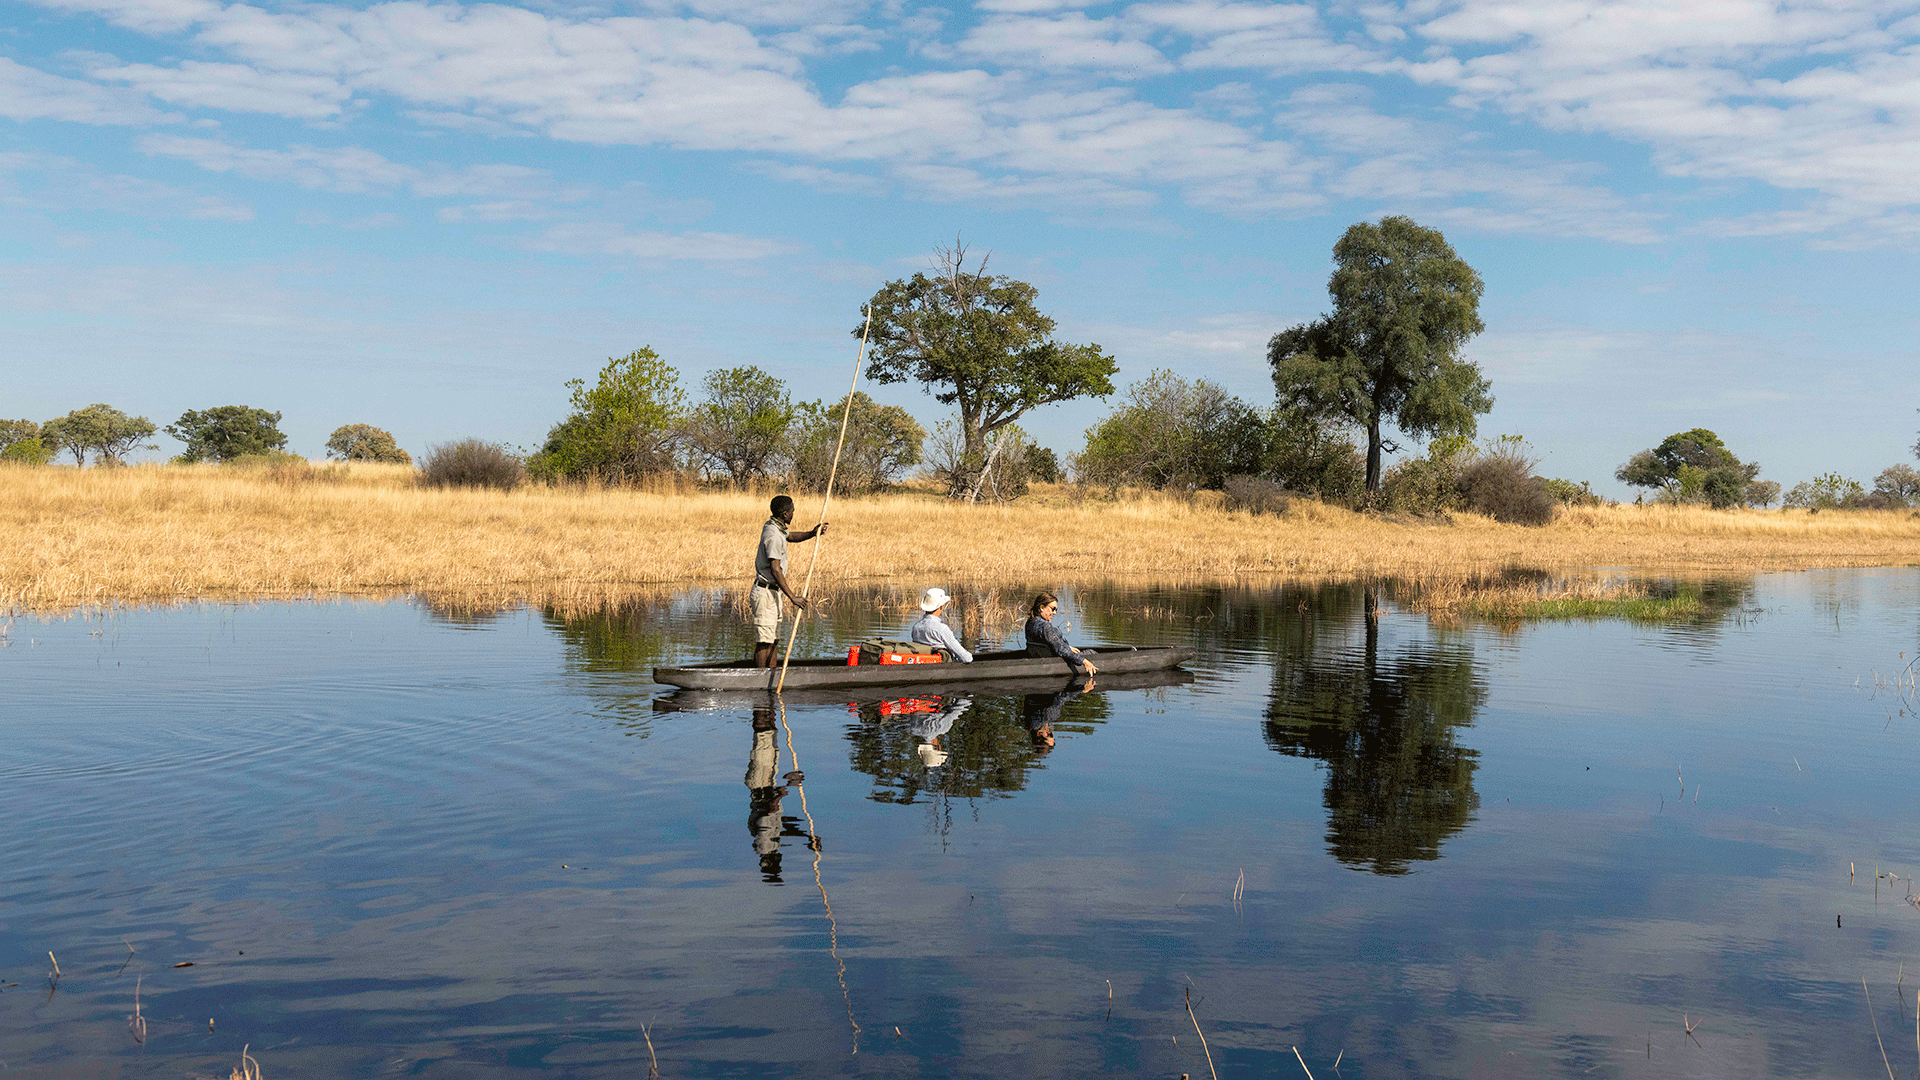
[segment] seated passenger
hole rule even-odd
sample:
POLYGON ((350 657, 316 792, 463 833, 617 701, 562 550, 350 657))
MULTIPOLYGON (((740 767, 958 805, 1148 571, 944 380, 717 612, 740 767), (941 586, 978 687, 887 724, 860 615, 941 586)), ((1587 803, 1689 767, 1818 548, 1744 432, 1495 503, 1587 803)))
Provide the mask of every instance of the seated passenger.
POLYGON ((910 640, 916 643, 934 646, 947 652, 952 658, 964 663, 972 663, 973 655, 962 646, 954 633, 942 620, 941 615, 950 602, 950 597, 938 586, 924 592, 920 607, 925 614, 913 624, 910 633, 910 640))
POLYGON ((1025 635, 1028 656, 1034 658, 1057 656, 1066 659, 1076 675, 1091 676, 1099 669, 1078 650, 1071 646, 1051 621, 1058 608, 1057 598, 1051 593, 1041 592, 1034 598, 1030 610, 1031 614, 1025 625, 1025 635))

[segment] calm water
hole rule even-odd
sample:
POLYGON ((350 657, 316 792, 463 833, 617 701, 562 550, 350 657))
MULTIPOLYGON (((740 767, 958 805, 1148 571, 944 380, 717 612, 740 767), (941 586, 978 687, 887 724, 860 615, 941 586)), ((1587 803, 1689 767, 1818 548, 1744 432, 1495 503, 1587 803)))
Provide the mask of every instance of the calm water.
MULTIPOLYGON (((269 1076, 647 1076, 649 1035, 663 1076, 1207 1076, 1196 1018, 1221 1077, 1302 1075, 1360 1077, 1874 1076, 1884 1072, 1875 1024, 1897 1076, 1915 1072, 1914 995, 1920 988, 1920 778, 1913 690, 1892 688, 1920 644, 1920 571, 1812 572, 1711 585, 1711 616, 1684 624, 1444 628, 1354 587, 1067 593, 1062 612, 1074 641, 1191 642, 1203 649, 1189 681, 1061 695, 790 700, 783 712, 746 699, 677 697, 649 680, 652 664, 741 654, 739 623, 708 595, 570 620, 533 610, 466 618, 407 603, 215 607, 10 626, 0 673, 0 1069, 27 1076, 226 1076, 247 1043, 269 1076)), ((822 652, 907 622, 854 595, 801 648, 822 652)))

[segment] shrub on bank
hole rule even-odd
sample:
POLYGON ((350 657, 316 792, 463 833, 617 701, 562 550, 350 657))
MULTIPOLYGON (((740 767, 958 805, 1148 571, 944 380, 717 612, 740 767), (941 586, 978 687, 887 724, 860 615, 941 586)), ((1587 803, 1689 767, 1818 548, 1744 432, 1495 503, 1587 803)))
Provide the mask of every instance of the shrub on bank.
POLYGON ((435 487, 480 487, 511 491, 525 481, 527 469, 522 458, 500 444, 486 442, 476 437, 432 446, 421 461, 421 483, 435 487))
POLYGON ((1223 488, 1225 508, 1230 511, 1239 511, 1251 514, 1282 514, 1290 507, 1292 498, 1285 486, 1269 478, 1251 475, 1234 475, 1226 478, 1223 488))
POLYGON ((1477 456, 1460 470, 1458 484, 1466 508, 1505 523, 1538 526, 1548 524, 1553 518, 1556 501, 1545 480, 1533 474, 1534 461, 1517 445, 1502 444, 1477 456))

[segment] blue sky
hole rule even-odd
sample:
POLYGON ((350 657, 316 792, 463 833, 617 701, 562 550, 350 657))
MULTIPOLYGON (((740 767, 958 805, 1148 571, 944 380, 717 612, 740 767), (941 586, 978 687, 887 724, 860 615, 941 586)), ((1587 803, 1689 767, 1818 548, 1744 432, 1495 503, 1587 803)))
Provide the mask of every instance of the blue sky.
MULTIPOLYGON (((994 0, 971 7, 823 0, 573 3, 225 3, 220 0, 0 0, 0 417, 47 418, 101 400, 165 424, 185 410, 235 402, 283 411, 292 449, 316 457, 334 426, 372 422, 411 449, 470 435, 532 447, 566 411, 565 382, 645 344, 679 367, 690 389, 713 367, 759 364, 810 400, 844 394, 861 304, 886 280, 911 273, 957 236, 998 271, 1033 282, 1066 340, 1098 342, 1119 360, 1122 385, 1165 367, 1267 402, 1266 339, 1325 310, 1330 247, 1349 223, 1399 212, 1440 229, 1485 279, 1484 333, 1468 346, 1497 397, 1481 435, 1524 434, 1544 459, 1540 470, 1623 496, 1612 469, 1673 431, 1706 426, 1784 486, 1833 470, 1863 481, 1912 455, 1920 408, 1915 248, 1920 225, 1920 2, 1467 0, 1312 4, 994 0)), ((1067 453, 1111 404, 1087 400, 1038 410, 1022 426, 1067 453)), ((876 390, 932 425, 945 411, 912 386, 876 390)))

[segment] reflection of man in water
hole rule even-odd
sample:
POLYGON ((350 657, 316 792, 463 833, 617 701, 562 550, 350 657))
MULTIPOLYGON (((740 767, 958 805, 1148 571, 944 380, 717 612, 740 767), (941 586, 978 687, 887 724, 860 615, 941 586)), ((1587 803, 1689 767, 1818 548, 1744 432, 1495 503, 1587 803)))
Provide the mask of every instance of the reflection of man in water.
POLYGON ((946 763, 947 755, 940 745, 940 738, 948 733, 956 719, 963 715, 972 704, 971 695, 961 694, 951 699, 937 712, 914 713, 910 725, 911 735, 924 741, 917 748, 918 757, 929 770, 946 763))
POLYGON ((781 837, 803 837, 811 848, 817 848, 817 841, 801 828, 799 819, 782 816, 782 800, 788 792, 787 783, 797 787, 805 779, 800 771, 790 772, 781 777, 787 784, 774 784, 778 758, 778 749, 772 708, 754 708, 752 721, 753 741, 744 782, 750 792, 748 824, 754 850, 759 858, 764 881, 781 884, 781 837))
POLYGON ((1039 693, 1023 695, 1022 722, 1031 735, 1035 747, 1043 751, 1051 749, 1055 744, 1053 725, 1059 718, 1064 705, 1093 684, 1090 679, 1083 684, 1073 682, 1054 694, 1039 693))

